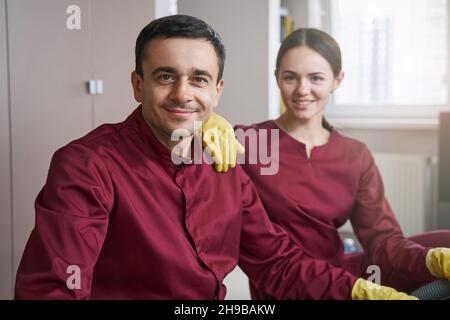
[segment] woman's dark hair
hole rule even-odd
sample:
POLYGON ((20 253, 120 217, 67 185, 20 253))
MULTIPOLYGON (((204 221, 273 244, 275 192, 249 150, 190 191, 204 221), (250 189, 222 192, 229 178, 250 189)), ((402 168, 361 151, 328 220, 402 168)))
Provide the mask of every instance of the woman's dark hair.
POLYGON ((217 55, 219 68, 218 81, 222 78, 225 60, 225 50, 220 37, 217 32, 204 21, 194 17, 185 15, 174 15, 164 17, 154 20, 142 29, 136 41, 135 54, 135 69, 136 73, 143 77, 142 62, 145 56, 147 46, 150 41, 156 38, 169 38, 176 37, 191 38, 195 39, 200 38, 205 39, 211 43, 214 47, 217 55))
POLYGON ((297 47, 306 46, 312 49, 321 55, 330 65, 334 75, 336 78, 338 76, 342 69, 341 51, 336 41, 328 34, 320 30, 312 28, 299 28, 293 32, 284 39, 278 52, 276 63, 276 69, 278 73, 282 59, 288 50, 297 47))

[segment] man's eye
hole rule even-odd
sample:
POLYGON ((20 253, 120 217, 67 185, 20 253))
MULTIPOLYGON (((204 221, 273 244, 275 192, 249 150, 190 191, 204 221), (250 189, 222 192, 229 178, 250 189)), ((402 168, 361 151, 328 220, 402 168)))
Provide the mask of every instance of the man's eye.
POLYGON ((200 83, 208 83, 208 80, 202 77, 195 77, 194 80, 195 82, 200 83))
POLYGON ((159 76, 158 79, 165 82, 170 81, 174 79, 173 76, 172 76, 168 74, 163 74, 159 76))

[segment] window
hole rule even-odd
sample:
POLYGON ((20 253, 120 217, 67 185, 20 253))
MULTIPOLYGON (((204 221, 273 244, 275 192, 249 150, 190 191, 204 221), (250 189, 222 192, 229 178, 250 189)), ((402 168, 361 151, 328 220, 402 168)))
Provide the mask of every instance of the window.
POLYGON ((331 32, 341 46, 345 78, 340 88, 334 95, 334 105, 329 108, 332 117, 414 117, 418 118, 422 117, 437 118, 438 112, 447 108, 448 92, 447 75, 448 71, 447 26, 447 0, 382 0, 372 1, 350 0, 330 0, 331 32))

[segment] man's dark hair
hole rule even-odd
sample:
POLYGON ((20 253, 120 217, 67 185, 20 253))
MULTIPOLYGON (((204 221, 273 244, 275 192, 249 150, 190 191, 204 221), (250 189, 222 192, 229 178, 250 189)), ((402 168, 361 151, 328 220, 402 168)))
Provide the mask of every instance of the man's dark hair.
POLYGON ((207 40, 214 46, 218 60, 219 71, 217 81, 222 79, 225 60, 225 50, 220 37, 217 32, 204 21, 194 17, 185 15, 173 15, 164 17, 154 20, 142 29, 136 41, 135 54, 135 71, 143 78, 142 62, 146 53, 146 49, 150 41, 156 38, 166 38, 179 37, 196 39, 198 38, 207 40))

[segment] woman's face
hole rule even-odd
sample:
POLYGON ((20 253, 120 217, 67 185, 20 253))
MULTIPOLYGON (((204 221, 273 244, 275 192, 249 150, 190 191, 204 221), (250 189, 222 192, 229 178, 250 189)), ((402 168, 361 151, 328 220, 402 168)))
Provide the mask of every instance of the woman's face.
POLYGON ((317 118, 322 119, 325 108, 332 92, 337 89, 343 78, 343 72, 335 77, 328 61, 315 51, 307 46, 302 46, 293 48, 287 51, 283 57, 277 75, 277 80, 281 93, 282 98, 287 108, 286 112, 304 122, 308 122, 313 119, 317 118))

